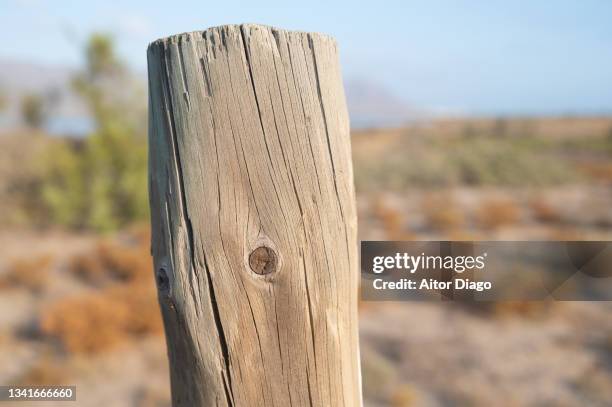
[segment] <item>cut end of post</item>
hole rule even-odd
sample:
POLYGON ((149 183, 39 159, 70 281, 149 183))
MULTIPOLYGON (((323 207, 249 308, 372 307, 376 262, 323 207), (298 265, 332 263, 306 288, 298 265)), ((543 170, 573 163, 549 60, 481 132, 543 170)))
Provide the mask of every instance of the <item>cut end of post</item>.
POLYGON ((233 32, 240 32, 248 37, 250 33, 259 30, 263 30, 268 31, 275 35, 281 32, 288 34, 300 36, 317 36, 328 40, 335 43, 334 38, 326 34, 289 30, 282 29, 266 25, 247 23, 249 24, 231 24, 212 27, 199 31, 194 31, 181 33, 158 39, 150 43, 148 48, 169 43, 176 43, 180 41, 188 41, 194 38, 208 38, 216 37, 223 38, 226 33, 233 32))

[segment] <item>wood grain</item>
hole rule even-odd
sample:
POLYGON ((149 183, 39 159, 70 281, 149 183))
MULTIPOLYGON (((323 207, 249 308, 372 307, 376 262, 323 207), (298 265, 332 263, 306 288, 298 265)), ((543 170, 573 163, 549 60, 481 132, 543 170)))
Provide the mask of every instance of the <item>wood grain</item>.
POLYGON ((361 395, 357 319, 357 294, 358 276, 355 205, 348 119, 335 40, 322 34, 294 32, 254 25, 232 25, 173 36, 153 42, 148 49, 150 116, 150 196, 153 237, 152 246, 171 369, 173 406, 361 406, 361 395))

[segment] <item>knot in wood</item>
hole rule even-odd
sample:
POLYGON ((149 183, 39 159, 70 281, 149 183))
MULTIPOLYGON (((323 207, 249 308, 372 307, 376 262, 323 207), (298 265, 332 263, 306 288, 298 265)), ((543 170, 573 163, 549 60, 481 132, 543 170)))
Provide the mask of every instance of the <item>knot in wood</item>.
POLYGON ((260 275, 264 275, 269 274, 276 271, 278 261, 276 253, 270 248, 265 246, 260 246, 251 252, 249 256, 249 265, 253 272, 260 275))
POLYGON ((158 285, 158 289, 163 293, 167 293, 169 290, 169 279, 167 271, 164 267, 160 267, 157 271, 156 276, 156 280, 158 285))

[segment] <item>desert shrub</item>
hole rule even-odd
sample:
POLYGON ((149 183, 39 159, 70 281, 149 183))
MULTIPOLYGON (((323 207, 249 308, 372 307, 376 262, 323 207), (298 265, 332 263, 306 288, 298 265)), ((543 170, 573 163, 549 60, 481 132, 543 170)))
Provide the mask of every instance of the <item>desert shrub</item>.
POLYGON ((530 208, 533 215, 535 219, 541 222, 548 223, 556 223, 560 222, 562 217, 558 210, 545 200, 543 199, 535 199, 530 202, 530 208))
POLYGON ((40 386, 63 385, 69 384, 70 375, 67 369, 60 359, 58 360, 49 356, 43 356, 25 370, 15 381, 17 385, 24 386, 40 386))
POLYGON ((364 397, 368 399, 382 401, 388 400, 392 388, 397 379, 397 371, 393 364, 383 356, 371 348, 364 348, 361 353, 362 365, 362 376, 364 397))
POLYGON ((612 182, 612 163, 608 161, 602 162, 591 161, 578 164, 578 169, 588 177, 596 180, 600 180, 606 182, 612 182))
POLYGON ((135 393, 134 398, 134 407, 167 407, 171 406, 171 402, 169 393, 160 389, 154 388, 141 388, 135 393))
POLYGON ((445 231, 457 230, 465 224, 465 218, 464 214, 453 202, 452 198, 444 195, 426 195, 421 204, 421 209, 422 211, 428 226, 434 230, 445 231))
POLYGON ((54 258, 49 255, 44 255, 28 259, 18 259, 9 264, 6 273, 0 277, 0 287, 13 288, 24 288, 36 293, 42 291, 48 283, 49 277, 49 268, 54 258))
POLYGON ((109 291, 108 296, 116 301, 125 303, 132 312, 130 316, 130 323, 128 332, 132 335, 157 335, 163 333, 163 325, 159 308, 156 289, 152 279, 149 283, 141 283, 117 286, 109 291))
POLYGON ((51 146, 41 160, 45 168, 45 174, 42 179, 39 192, 41 201, 48 215, 47 222, 71 227, 84 226, 88 221, 87 213, 89 204, 86 193, 87 186, 84 179, 84 170, 85 162, 82 158, 77 146, 65 140, 51 146))
POLYGON ((536 318, 546 316, 552 307, 552 303, 545 301, 532 301, 522 300, 520 301, 501 301, 492 303, 491 311, 494 315, 499 317, 508 316, 519 316, 525 318, 536 318))
POLYGON ((485 240, 485 239, 482 233, 477 233, 472 230, 462 229, 457 229, 455 230, 451 230, 447 232, 445 236, 448 240, 455 241, 474 241, 485 240))
POLYGON ((404 384, 399 386, 392 392, 389 403, 391 407, 410 407, 416 405, 418 400, 417 394, 413 386, 408 384, 404 384))
POLYGON ((602 342, 602 346, 604 350, 610 354, 612 354, 612 330, 609 330, 604 336, 604 338, 602 342))
POLYGON ((48 216, 41 202, 40 195, 41 182, 46 171, 40 158, 43 153, 52 149, 52 145, 57 144, 57 140, 53 140, 35 131, 29 130, 10 134, 3 134, 0 138, 0 151, 2 155, 0 162, 0 227, 11 226, 28 226, 43 223, 48 216))
POLYGON ((519 317, 529 319, 536 319, 548 316, 549 312, 555 305, 555 301, 542 301, 523 299, 517 298, 536 298, 537 293, 541 292, 542 283, 547 277, 543 270, 535 268, 529 269, 529 273, 525 273, 524 267, 515 269, 516 273, 510 272, 506 276, 495 281, 496 286, 501 287, 500 296, 508 299, 496 301, 466 301, 461 303, 466 309, 476 314, 487 317, 519 317), (523 273, 524 277, 518 279, 512 277, 519 272, 523 273))
POLYGON ((96 353, 108 350, 134 339, 149 335, 155 335, 162 332, 162 324, 158 307, 156 291, 152 283, 148 285, 132 284, 109 288, 99 292, 79 295, 61 300, 44 310, 40 318, 40 330, 43 336, 57 340, 65 350, 71 353, 96 353))
POLYGON ((373 153, 360 149, 359 143, 355 143, 354 152, 355 180, 358 191, 394 190, 404 191, 411 187, 437 188, 458 185, 485 186, 536 186, 559 185, 582 180, 581 174, 575 171, 575 164, 570 155, 561 150, 559 142, 553 143, 544 137, 534 134, 531 130, 520 136, 498 137, 488 131, 469 129, 451 136, 435 134, 419 134, 418 130, 411 131, 380 152, 373 153))
POLYGON ((146 144, 142 135, 136 135, 129 129, 122 128, 117 124, 88 137, 82 147, 68 142, 56 145, 53 154, 46 159, 47 173, 41 188, 41 198, 48 211, 51 223, 73 228, 88 228, 105 231, 117 229, 133 221, 147 219, 148 209, 146 160, 146 144))
POLYGON ((68 271, 79 279, 88 283, 96 285, 100 285, 108 281, 109 276, 104 266, 97 255, 95 251, 91 251, 78 254, 71 258, 68 265, 68 271))
POLYGON ((148 250, 141 246, 122 245, 115 242, 103 241, 97 245, 96 253, 102 264, 109 272, 112 277, 121 281, 134 281, 152 278, 152 259, 148 250))
POLYGON ((151 229, 148 223, 135 223, 126 228, 126 240, 131 244, 136 245, 147 251, 150 249, 151 237, 151 229))
POLYGON ((107 350, 133 339, 149 335, 161 334, 163 328, 157 298, 157 292, 152 274, 152 261, 149 251, 149 228, 135 227, 128 233, 121 235, 113 240, 109 238, 100 240, 93 249, 75 256, 69 264, 69 271, 80 279, 99 287, 99 291, 75 296, 60 300, 43 311, 40 317, 40 330, 43 336, 56 339, 68 352, 81 353, 95 353, 107 350))
POLYGON ((520 214, 519 208, 512 200, 492 199, 484 202, 480 206, 476 215, 476 219, 480 226, 486 229, 495 229, 500 227, 514 224, 519 220, 520 214))
POLYGON ((404 225, 404 215, 398 210, 390 206, 382 197, 378 197, 372 204, 372 213, 375 217, 382 225, 388 239, 393 240, 410 240, 415 237, 407 231, 404 225))
POLYGON ((138 232, 142 234, 130 235, 125 242, 117 240, 104 239, 98 242, 93 250, 77 255, 70 261, 68 269, 73 275, 86 282, 96 285, 101 285, 116 282, 123 282, 146 281, 152 278, 153 263, 150 253, 143 236, 146 232, 138 232))
POLYGON ((559 241, 573 241, 588 240, 588 235, 582 230, 565 226, 560 228, 552 228, 548 231, 547 238, 548 240, 559 241))
POLYGON ((573 181, 577 179, 572 163, 555 155, 551 151, 532 144, 527 139, 479 137, 469 142, 465 140, 458 140, 447 146, 448 150, 449 171, 456 172, 461 183, 468 185, 524 186, 536 186, 562 184, 573 181))
POLYGON ((575 380, 572 384, 580 395, 584 401, 584 405, 612 405, 612 389, 610 385, 612 381, 612 374, 609 369, 603 366, 594 365, 585 369, 581 375, 577 376, 575 380))
POLYGON ((48 111, 45 99, 43 96, 36 94, 27 94, 22 98, 20 108, 22 119, 26 125, 32 128, 41 128, 45 121, 48 111))
POLYGON ((144 108, 145 95, 115 56, 113 43, 107 36, 93 35, 86 49, 87 65, 74 79, 74 87, 91 112, 94 125, 94 132, 80 142, 66 142, 58 144, 52 154, 45 155, 46 175, 41 184, 41 200, 47 208, 50 222, 73 228, 89 228, 97 230, 112 230, 126 225, 133 221, 146 219, 148 212, 147 179, 147 153, 144 108))
POLYGON ((130 311, 125 303, 116 302, 104 294, 94 293, 64 299, 44 310, 40 322, 41 332, 45 335, 57 339, 67 352, 84 353, 94 353, 112 348, 125 340, 125 333, 129 325, 129 317, 130 311))

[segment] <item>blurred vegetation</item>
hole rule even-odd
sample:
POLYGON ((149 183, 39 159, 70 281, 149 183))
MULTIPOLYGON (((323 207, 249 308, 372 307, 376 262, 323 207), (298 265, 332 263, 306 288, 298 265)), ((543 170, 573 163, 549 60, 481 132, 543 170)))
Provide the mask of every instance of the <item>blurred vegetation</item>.
POLYGON ((0 112, 2 112, 5 108, 6 110, 7 104, 8 104, 6 95, 4 90, 0 88, 0 112))
POLYGON ((612 134, 595 135, 587 134, 583 137, 560 138, 546 134, 540 134, 527 122, 510 131, 509 121, 498 119, 488 128, 476 128, 468 123, 460 132, 450 135, 439 136, 426 129, 406 129, 390 141, 384 150, 373 154, 370 147, 359 148, 362 140, 358 139, 353 142, 355 178, 358 191, 403 191, 415 187, 432 188, 458 185, 508 187, 540 187, 585 182, 596 171, 600 174, 608 169, 606 165, 612 157, 612 134), (602 164, 606 168, 593 168, 593 162, 602 164))
MULTIPOLYGON (((0 149, 4 154, 0 164, 0 224, 39 226, 49 225, 98 231, 113 231, 148 218, 147 174, 146 97, 142 80, 132 75, 116 54, 113 39, 107 35, 94 34, 84 48, 84 65, 74 76, 71 84, 89 111, 93 125, 91 133, 81 138, 41 137, 45 135, 41 128, 53 103, 47 96, 29 95, 22 102, 22 113, 30 128, 23 134, 17 133, 0 137, 0 149)), ((398 130, 358 132, 353 136, 353 155, 355 180, 358 193, 401 192, 416 188, 432 189, 456 186, 491 187, 546 187, 566 184, 607 183, 612 182, 612 123, 609 118, 576 118, 508 119, 489 119, 439 120, 398 130)), ((436 230, 455 233, 468 223, 461 214, 452 209, 428 203, 423 209, 426 219, 436 230)), ((406 239, 412 237, 399 210, 381 207, 377 216, 394 239, 406 239)), ((507 205, 490 205, 481 209, 480 223, 496 228, 495 223, 512 224, 518 215, 507 205)), ((533 209, 539 219, 551 221, 560 217, 543 203, 534 203, 533 209)), ((3 103, 0 89, 0 109, 3 103)))
POLYGON ((131 222, 146 219, 148 212, 147 181, 147 158, 144 92, 116 56, 112 39, 106 35, 96 34, 91 37, 85 50, 86 62, 85 68, 72 79, 74 88, 87 105, 94 122, 94 131, 84 139, 55 143, 44 158, 45 175, 40 185, 41 200, 49 216, 48 222, 72 228, 89 228, 101 231, 114 230, 131 222))
POLYGON ((14 260, 13 262, 9 264, 4 274, 0 275, 0 289, 11 288, 24 288, 36 294, 41 292, 46 286, 49 279, 48 272, 53 263, 53 256, 46 254, 40 256, 14 260))
POLYGON ((69 275, 94 289, 56 300, 42 311, 39 317, 39 333, 42 339, 52 340, 63 350, 69 353, 88 354, 95 354, 111 350, 119 345, 162 334, 163 328, 157 300, 157 291, 150 274, 153 267, 149 246, 150 234, 148 228, 132 228, 119 238, 100 238, 95 246, 74 256, 67 263, 69 275))
POLYGON ((20 108, 24 123, 30 128, 39 129, 42 127, 47 117, 47 113, 44 98, 37 94, 29 94, 24 96, 21 102, 20 108))

